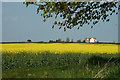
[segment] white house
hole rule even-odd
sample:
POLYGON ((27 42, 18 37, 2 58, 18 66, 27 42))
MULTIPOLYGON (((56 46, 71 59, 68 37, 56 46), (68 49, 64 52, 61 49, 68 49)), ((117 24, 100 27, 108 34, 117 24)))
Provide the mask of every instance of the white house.
POLYGON ((85 38, 85 42, 88 43, 93 43, 97 42, 96 38, 85 38))

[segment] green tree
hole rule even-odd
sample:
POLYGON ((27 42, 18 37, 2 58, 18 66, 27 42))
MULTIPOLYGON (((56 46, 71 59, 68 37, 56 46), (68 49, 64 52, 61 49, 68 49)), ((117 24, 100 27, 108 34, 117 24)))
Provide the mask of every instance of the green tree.
MULTIPOLYGON (((60 21, 55 21, 52 27, 53 29, 55 25, 58 25, 60 30, 62 28, 63 28, 65 32, 67 28, 68 29, 72 29, 73 27, 77 27, 77 29, 78 29, 84 25, 84 24, 88 24, 88 26, 91 22, 94 25, 96 25, 100 20, 104 22, 109 22, 109 20, 110 20, 108 16, 113 15, 113 13, 118 14, 118 11, 116 10, 120 9, 120 5, 118 8, 118 2, 24 2, 24 4, 25 4, 27 8, 29 4, 30 5, 34 5, 38 6, 37 9, 37 15, 41 10, 41 15, 43 18, 44 23, 48 18, 53 17, 55 17, 55 19, 58 17, 60 17, 64 20, 60 21)), ((91 28, 93 27, 92 25, 91 28)))
POLYGON ((83 40, 83 43, 85 43, 85 40, 83 40))
POLYGON ((66 42, 70 42, 70 40, 68 36, 66 39, 66 42))
POLYGON ((49 43, 52 43, 56 41, 50 40, 49 39, 49 43))
POLYGON ((99 43, 98 39, 97 42, 98 43, 99 43))
POLYGON ((28 39, 27 42, 32 42, 32 40, 28 39))
POLYGON ((81 41, 81 39, 77 40, 78 43, 82 42, 81 41))
POLYGON ((72 42, 74 42, 73 38, 71 41, 72 42))
POLYGON ((57 41, 56 39, 56 42, 62 42, 62 39, 60 37, 57 41))

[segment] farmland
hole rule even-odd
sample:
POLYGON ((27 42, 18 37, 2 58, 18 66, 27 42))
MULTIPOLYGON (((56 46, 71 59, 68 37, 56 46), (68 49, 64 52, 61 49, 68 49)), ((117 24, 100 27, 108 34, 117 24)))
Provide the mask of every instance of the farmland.
POLYGON ((76 43, 49 43, 45 44, 41 43, 10 43, 8 44, 2 44, 2 74, 3 78, 119 78, 120 76, 120 61, 118 49, 118 45, 114 44, 96 44, 76 43), (107 66, 104 65, 107 63, 107 66), (100 70, 105 69, 102 71, 100 70))
POLYGON ((38 43, 16 43, 12 44, 2 44, 2 52, 5 53, 17 53, 24 52, 31 53, 29 52, 36 53, 40 52, 41 53, 45 52, 56 53, 54 54, 59 53, 57 54, 66 53, 104 53, 113 54, 118 53, 118 45, 112 44, 94 44, 78 43, 52 43, 44 44, 40 43, 42 44, 38 43))

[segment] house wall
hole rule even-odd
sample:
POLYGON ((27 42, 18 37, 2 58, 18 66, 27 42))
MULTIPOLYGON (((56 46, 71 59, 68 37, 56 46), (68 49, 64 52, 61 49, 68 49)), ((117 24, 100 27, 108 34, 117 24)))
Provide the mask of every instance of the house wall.
POLYGON ((93 43, 97 41, 96 38, 85 38, 85 42, 88 43, 93 43))
POLYGON ((91 38, 90 41, 90 43, 94 43, 95 42, 94 38, 91 38))

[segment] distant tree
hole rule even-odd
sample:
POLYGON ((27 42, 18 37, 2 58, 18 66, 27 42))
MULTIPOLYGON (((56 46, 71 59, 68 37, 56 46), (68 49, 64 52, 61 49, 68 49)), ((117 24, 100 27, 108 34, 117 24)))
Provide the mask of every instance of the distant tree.
POLYGON ((44 43, 44 41, 40 41, 40 43, 44 43))
POLYGON ((83 43, 85 43, 85 40, 83 40, 83 43))
POLYGON ((28 39, 27 42, 32 42, 32 40, 28 39))
POLYGON ((99 43, 98 39, 97 42, 98 43, 99 43))
POLYGON ((78 43, 82 42, 81 41, 81 39, 77 40, 78 43))
POLYGON ((62 39, 60 37, 57 41, 56 39, 56 42, 62 42, 62 39))
POLYGON ((52 43, 56 41, 50 40, 49 39, 49 43, 52 43))
POLYGON ((71 42, 74 42, 72 38, 71 42))
POLYGON ((66 42, 70 42, 70 40, 67 36, 66 41, 66 42))
POLYGON ((112 42, 115 43, 115 41, 112 42))

